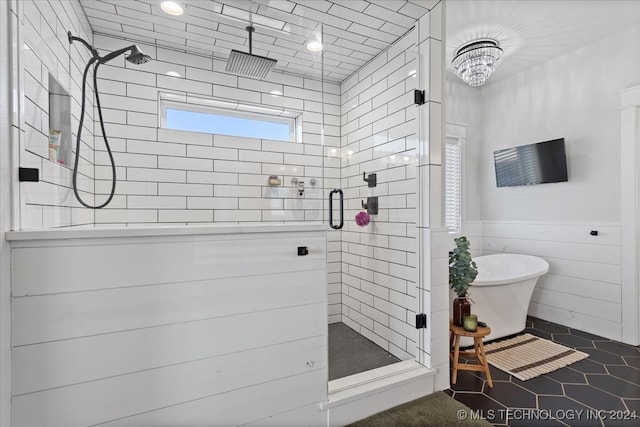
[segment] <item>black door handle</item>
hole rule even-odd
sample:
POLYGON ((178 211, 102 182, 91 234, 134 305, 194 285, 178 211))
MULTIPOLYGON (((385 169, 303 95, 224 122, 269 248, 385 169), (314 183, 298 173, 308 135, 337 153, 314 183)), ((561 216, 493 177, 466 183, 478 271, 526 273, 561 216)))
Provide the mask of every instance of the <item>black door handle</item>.
POLYGON ((344 197, 342 189, 333 189, 329 195, 329 224, 331 228, 335 229, 339 229, 343 228, 344 222, 344 197), (340 217, 340 221, 337 225, 333 223, 333 194, 338 192, 340 205, 339 204, 340 217))

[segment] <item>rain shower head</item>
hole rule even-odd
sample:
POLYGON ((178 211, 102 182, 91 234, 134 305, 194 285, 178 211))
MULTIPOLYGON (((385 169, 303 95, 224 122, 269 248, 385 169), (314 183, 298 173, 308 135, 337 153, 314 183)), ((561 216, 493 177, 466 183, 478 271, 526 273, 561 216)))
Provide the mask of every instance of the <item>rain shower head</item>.
POLYGON ((139 46, 135 45, 131 47, 131 54, 125 58, 129 62, 137 65, 142 64, 149 62, 152 58, 148 55, 144 54, 138 47, 139 46))
POLYGON ((274 67, 277 62, 276 60, 261 56, 252 54, 252 34, 255 30, 253 26, 249 26, 245 28, 249 34, 249 53, 239 51, 235 49, 231 51, 226 67, 226 71, 236 74, 260 79, 264 79, 274 67))

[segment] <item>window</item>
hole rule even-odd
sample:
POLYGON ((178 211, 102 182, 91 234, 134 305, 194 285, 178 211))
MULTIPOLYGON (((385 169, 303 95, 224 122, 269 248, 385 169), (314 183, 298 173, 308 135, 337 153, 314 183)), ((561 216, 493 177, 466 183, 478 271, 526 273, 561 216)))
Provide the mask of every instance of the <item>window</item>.
POLYGON ((462 227, 462 139, 453 137, 446 137, 445 144, 445 226, 451 232, 460 232, 462 227))
POLYGON ((293 113, 277 107, 267 107, 241 104, 237 102, 195 98, 189 97, 188 102, 183 102, 165 99, 181 96, 170 94, 160 94, 160 106, 161 124, 163 128, 253 138, 292 142, 298 141, 297 119, 293 113))

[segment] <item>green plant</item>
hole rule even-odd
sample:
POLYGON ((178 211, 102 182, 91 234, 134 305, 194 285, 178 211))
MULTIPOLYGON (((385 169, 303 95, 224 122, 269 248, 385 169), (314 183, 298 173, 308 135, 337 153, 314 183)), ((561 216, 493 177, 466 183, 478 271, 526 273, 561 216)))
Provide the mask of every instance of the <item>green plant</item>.
POLYGON ((469 250, 470 244, 465 235, 454 239, 456 246, 449 256, 449 280, 451 289, 460 297, 466 296, 470 285, 475 279, 478 273, 476 264, 472 259, 469 250))

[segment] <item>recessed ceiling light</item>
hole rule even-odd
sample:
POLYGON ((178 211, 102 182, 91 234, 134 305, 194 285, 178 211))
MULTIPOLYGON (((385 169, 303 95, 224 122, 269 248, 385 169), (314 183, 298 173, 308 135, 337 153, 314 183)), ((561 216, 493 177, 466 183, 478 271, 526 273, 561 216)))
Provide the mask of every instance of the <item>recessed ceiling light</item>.
POLYGON ((170 71, 166 72, 166 75, 174 77, 181 77, 181 76, 178 72, 174 71, 170 71))
POLYGON ((323 50, 323 46, 321 42, 319 41, 312 41, 307 44, 307 49, 311 51, 316 52, 323 50))
POLYGON ((173 16, 178 16, 183 15, 184 11, 181 5, 178 3, 174 1, 166 0, 167 1, 162 1, 160 5, 161 9, 166 13, 173 16))

